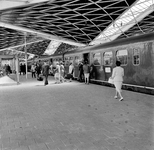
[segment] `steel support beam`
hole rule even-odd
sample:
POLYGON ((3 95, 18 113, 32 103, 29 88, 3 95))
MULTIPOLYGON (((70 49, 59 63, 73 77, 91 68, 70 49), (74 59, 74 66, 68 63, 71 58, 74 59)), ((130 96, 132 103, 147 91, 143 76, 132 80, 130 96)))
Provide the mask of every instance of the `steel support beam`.
POLYGON ((19 31, 24 32, 26 32, 34 34, 40 37, 46 38, 47 39, 56 41, 66 43, 71 45, 80 46, 85 46, 85 44, 75 42, 64 38, 60 37, 45 33, 36 31, 35 30, 22 27, 17 26, 2 22, 0 22, 0 26, 3 27, 8 28, 19 31))
POLYGON ((4 10, 10 8, 18 7, 21 6, 25 6, 35 3, 39 3, 48 1, 50 0, 0 0, 1 1, 0 4, 0 10, 4 10))

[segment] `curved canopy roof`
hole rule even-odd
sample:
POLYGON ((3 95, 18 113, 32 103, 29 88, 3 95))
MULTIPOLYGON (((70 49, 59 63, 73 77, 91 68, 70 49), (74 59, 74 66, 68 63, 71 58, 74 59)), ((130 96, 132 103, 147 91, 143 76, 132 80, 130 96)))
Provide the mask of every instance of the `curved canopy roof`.
POLYGON ((28 52, 39 55, 46 53, 52 54, 53 52, 57 50, 61 43, 65 43, 71 46, 67 46, 67 48, 77 47, 97 44, 112 41, 118 38, 126 38, 132 36, 146 33, 154 31, 153 21, 154 15, 154 0, 86 0, 5 0, 1 0, 0 11, 0 51, 11 49, 16 50, 24 51, 24 46, 26 42, 28 52))

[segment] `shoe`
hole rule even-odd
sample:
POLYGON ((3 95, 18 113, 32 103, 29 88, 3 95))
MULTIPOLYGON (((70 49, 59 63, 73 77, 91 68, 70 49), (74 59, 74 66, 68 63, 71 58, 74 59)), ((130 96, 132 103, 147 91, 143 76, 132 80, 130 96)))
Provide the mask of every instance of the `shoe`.
POLYGON ((121 101, 123 100, 123 97, 122 97, 118 100, 121 101))
POLYGON ((117 99, 119 97, 116 96, 113 98, 117 99))

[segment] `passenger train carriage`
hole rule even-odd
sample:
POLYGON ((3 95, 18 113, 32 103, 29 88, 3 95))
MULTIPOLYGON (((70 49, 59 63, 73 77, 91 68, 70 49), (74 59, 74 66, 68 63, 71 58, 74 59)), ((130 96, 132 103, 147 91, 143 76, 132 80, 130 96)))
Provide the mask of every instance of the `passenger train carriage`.
POLYGON ((138 91, 150 94, 154 94, 154 33, 150 33, 152 34, 147 34, 139 36, 137 36, 125 39, 117 40, 103 44, 96 45, 94 46, 90 46, 72 51, 70 51, 62 55, 54 55, 49 58, 53 60, 54 61, 59 61, 64 60, 65 64, 66 71, 68 71, 68 67, 71 61, 73 63, 75 67, 74 75, 76 79, 78 76, 78 67, 79 61, 88 61, 89 65, 93 65, 93 69, 94 68, 92 77, 91 82, 97 83, 100 84, 113 86, 108 83, 107 82, 109 77, 111 76, 113 67, 115 67, 115 63, 117 59, 121 61, 121 65, 124 69, 125 74, 124 79, 124 83, 123 88, 126 89, 131 90, 138 91))

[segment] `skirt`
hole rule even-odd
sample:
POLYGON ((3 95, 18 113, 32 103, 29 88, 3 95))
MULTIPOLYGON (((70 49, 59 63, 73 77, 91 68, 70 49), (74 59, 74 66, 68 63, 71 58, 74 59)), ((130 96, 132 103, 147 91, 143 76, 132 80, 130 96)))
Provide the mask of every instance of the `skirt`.
POLYGON ((122 85, 122 81, 114 81, 114 83, 115 87, 118 92, 121 92, 122 85))

